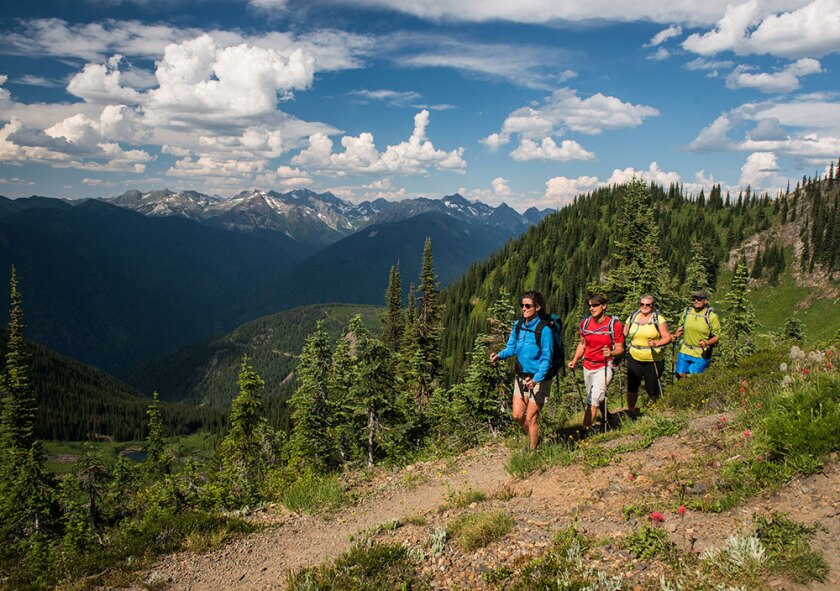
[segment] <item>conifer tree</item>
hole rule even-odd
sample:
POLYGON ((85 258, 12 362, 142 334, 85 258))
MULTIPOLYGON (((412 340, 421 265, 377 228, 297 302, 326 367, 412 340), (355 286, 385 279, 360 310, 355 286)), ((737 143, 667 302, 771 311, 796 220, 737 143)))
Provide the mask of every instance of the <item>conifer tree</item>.
POLYGON ((311 469, 316 472, 328 470, 336 465, 338 454, 333 440, 330 435, 331 418, 330 413, 329 373, 332 354, 327 333, 323 326, 323 322, 319 321, 314 332, 308 337, 302 350, 297 368, 298 387, 291 399, 293 427, 289 445, 292 464, 311 469))
POLYGON ((686 269, 686 278, 684 286, 688 294, 696 290, 709 291, 711 287, 707 270, 709 264, 709 260, 706 249, 701 240, 696 238, 692 240, 691 251, 691 258, 686 269))
POLYGON ((35 439, 35 420, 37 408, 31 384, 30 371, 23 332, 24 327, 21 297, 19 292, 16 270, 12 267, 10 286, 10 321, 8 327, 8 344, 5 359, 5 366, 0 387, 4 392, 2 413, 0 417, 0 436, 5 440, 4 447, 12 457, 28 453, 35 439))
POLYGON ((399 270, 399 263, 390 269, 388 285, 385 295, 386 313, 384 320, 385 325, 383 333, 383 341, 395 352, 399 350, 402 334, 405 324, 402 306, 403 302, 401 282, 399 270))
POLYGON ((104 497, 110 477, 108 468, 99 456, 95 447, 88 441, 84 446, 83 451, 79 458, 76 469, 76 479, 80 490, 88 500, 85 509, 91 528, 95 531, 101 531, 104 519, 103 512, 104 497))
POLYGON ((145 463, 147 467, 152 474, 168 473, 169 468, 166 462, 163 437, 163 424, 157 390, 153 394, 153 402, 149 406, 147 410, 147 414, 149 421, 149 429, 145 447, 146 453, 147 454, 145 463))
POLYGON ((440 370, 441 319, 442 311, 438 299, 438 283, 433 264, 431 239, 427 238, 425 243, 421 270, 419 291, 421 295, 415 314, 414 327, 414 336, 415 344, 414 351, 410 352, 411 386, 417 400, 421 405, 425 405, 437 383, 440 370))
POLYGON ((351 389, 355 381, 355 360, 351 354, 351 343, 352 333, 338 339, 333 353, 328 375, 328 391, 330 395, 328 402, 328 411, 329 437, 333 441, 342 462, 346 463, 356 459, 359 455, 361 437, 360 433, 361 429, 356 411, 357 401, 352 397, 351 389))
POLYGON ((753 346, 750 338, 757 323, 754 312, 754 308, 749 300, 749 278, 746 264, 742 261, 736 266, 729 292, 725 299, 729 312, 724 323, 723 330, 725 337, 723 341, 724 346, 730 350, 730 359, 736 361, 753 350, 753 346))
POLYGON ((261 487, 267 470, 276 460, 276 439, 268 424, 262 405, 261 394, 264 382, 253 369, 246 355, 242 362, 238 379, 239 393, 232 403, 229 430, 221 445, 222 476, 226 486, 227 504, 231 506, 249 505, 259 500, 261 487))

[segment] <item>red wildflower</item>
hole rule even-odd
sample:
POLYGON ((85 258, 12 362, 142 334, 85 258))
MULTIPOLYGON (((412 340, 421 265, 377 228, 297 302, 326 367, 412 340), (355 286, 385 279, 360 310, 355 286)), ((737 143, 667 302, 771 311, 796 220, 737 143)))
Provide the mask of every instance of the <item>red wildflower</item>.
POLYGON ((657 524, 664 522, 665 518, 661 513, 657 511, 653 511, 649 516, 650 520, 657 524))
POLYGON ((830 362, 829 361, 826 365, 826 366, 828 369, 832 369, 833 368, 833 364, 830 362))
POLYGON ((677 511, 677 512, 680 516, 684 516, 686 512, 686 508, 684 505, 680 505, 677 511))
POLYGON ((748 381, 747 380, 743 380, 742 382, 742 386, 746 386, 748 385, 748 381))
POLYGON ((808 375, 810 373, 809 368, 803 368, 802 372, 804 375, 808 375))
POLYGON ((756 458, 756 461, 763 461, 764 457, 763 454, 759 454, 756 458))
POLYGON ((741 388, 740 386, 740 392, 741 394, 745 394, 746 392, 746 388, 742 386, 741 388))
POLYGON ((756 403, 756 409, 760 409, 761 407, 761 403, 756 403))
POLYGON ((629 481, 633 481, 635 479, 635 475, 633 473, 629 473, 631 474, 628 474, 628 479, 629 481))
POLYGON ((747 438, 751 437, 751 432, 749 429, 745 429, 743 433, 743 435, 746 439, 747 438))
POLYGON ((727 418, 724 416, 720 418, 720 422, 725 423, 727 422, 727 418))

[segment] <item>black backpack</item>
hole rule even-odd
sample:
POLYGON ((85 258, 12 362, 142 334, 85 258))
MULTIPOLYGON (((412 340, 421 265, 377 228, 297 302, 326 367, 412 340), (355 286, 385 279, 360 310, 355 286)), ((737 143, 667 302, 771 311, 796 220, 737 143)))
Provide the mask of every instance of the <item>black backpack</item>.
MULTIPOLYGON (((541 317, 534 330, 533 330, 537 347, 541 349, 541 341, 543 329, 547 326, 551 327, 551 331, 554 342, 552 359, 550 367, 546 374, 546 379, 552 378, 559 373, 565 377, 565 352, 562 337, 562 322, 559 316, 552 314, 545 317, 541 317)), ((518 341, 521 328, 523 330, 524 319, 520 318, 515 325, 515 329, 516 340, 518 341)), ((522 374, 521 367, 517 360, 517 374, 522 374)), ((524 328, 525 331, 531 332, 529 328, 524 328)))

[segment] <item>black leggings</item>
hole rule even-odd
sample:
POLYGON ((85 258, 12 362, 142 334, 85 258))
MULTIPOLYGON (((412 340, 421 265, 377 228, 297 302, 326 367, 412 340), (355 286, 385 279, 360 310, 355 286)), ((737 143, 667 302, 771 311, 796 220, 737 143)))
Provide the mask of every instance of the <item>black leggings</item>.
POLYGON ((645 384, 645 389, 649 397, 654 400, 658 399, 660 392, 660 386, 658 382, 657 373, 661 377, 664 370, 664 360, 652 362, 640 362, 631 357, 627 357, 627 389, 628 393, 638 393, 641 382, 644 380, 645 384))

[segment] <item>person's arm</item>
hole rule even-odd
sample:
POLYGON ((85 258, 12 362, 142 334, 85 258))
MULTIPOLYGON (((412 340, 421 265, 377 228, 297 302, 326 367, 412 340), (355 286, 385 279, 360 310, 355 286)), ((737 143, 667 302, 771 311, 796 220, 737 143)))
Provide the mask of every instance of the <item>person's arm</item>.
POLYGON ((517 338, 515 324, 512 330, 507 343, 505 349, 496 354, 496 359, 500 359, 504 360, 516 354, 517 348, 517 338))
POLYGON ((626 335, 622 327, 620 322, 616 322, 614 329, 613 340, 613 346, 611 352, 611 357, 618 357, 624 354, 625 348, 623 336, 626 335))
POLYGON ((667 322, 663 319, 659 326, 660 328, 660 338, 655 346, 660 347, 669 344, 674 340, 668 328, 667 322))
POLYGON ((711 326, 712 332, 712 336, 708 339, 699 341, 699 346, 704 347, 711 346, 717 344, 719 341, 719 335, 721 331, 721 327, 719 317, 715 314, 711 314, 709 319, 711 326))
POLYGON ((532 378, 534 382, 542 382, 551 366, 551 361, 553 357, 553 349, 554 341, 551 327, 547 326, 543 327, 541 338, 541 349, 539 365, 537 370, 532 378))
POLYGON ((574 369, 581 357, 583 357, 585 349, 585 345, 581 337, 577 344, 572 360, 568 364, 569 369, 574 369))

